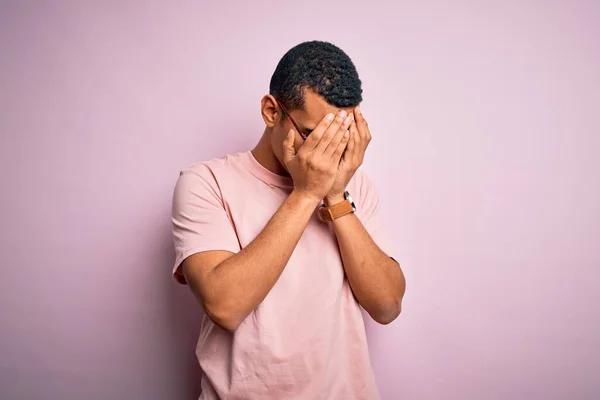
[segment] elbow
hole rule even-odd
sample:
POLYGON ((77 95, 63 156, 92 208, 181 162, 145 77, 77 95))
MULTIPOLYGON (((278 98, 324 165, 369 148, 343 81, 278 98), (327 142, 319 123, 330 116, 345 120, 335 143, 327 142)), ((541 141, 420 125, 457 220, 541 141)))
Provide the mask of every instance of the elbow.
POLYGON ((236 311, 231 308, 221 304, 207 304, 203 304, 206 315, 217 325, 228 332, 233 333, 238 329, 241 324, 243 320, 236 311))
MULTIPOLYGON (((380 324, 387 325, 394 321, 400 314, 402 310, 402 301, 405 293, 406 285, 404 276, 399 268, 400 274, 400 278, 397 285, 381 300, 383 300, 375 310, 374 312, 368 312, 374 320, 380 324)), ((394 260, 396 264, 398 263, 394 260)))
POLYGON ((369 313, 373 320, 382 325, 387 325, 394 321, 400 314, 402 309, 401 305, 401 301, 393 301, 387 305, 369 313))

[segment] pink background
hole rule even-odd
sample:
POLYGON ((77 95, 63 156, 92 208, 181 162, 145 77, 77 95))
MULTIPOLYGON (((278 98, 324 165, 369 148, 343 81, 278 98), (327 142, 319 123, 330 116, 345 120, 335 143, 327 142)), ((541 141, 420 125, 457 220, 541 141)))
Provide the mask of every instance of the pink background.
POLYGON ((0 205, 0 399, 194 399, 198 394, 198 372, 193 353, 201 312, 188 291, 171 280, 170 200, 178 170, 191 162, 251 148, 263 130, 258 107, 276 63, 286 50, 304 39, 326 39, 339 45, 353 57, 364 82, 364 108, 375 136, 365 166, 379 185, 409 284, 402 316, 389 327, 368 326, 373 362, 383 400, 600 399, 600 160, 600 44, 600 3, 591 1, 511 1, 484 2, 313 2, 183 2, 3 2, 0 11, 0 174, 2 193, 0 205))

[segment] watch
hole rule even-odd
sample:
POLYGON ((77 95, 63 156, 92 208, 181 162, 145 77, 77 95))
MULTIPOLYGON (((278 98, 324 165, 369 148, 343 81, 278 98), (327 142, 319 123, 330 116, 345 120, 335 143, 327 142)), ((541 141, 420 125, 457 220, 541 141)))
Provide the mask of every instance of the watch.
POLYGON ((319 215, 322 220, 326 222, 330 222, 343 216, 352 213, 354 213, 357 209, 356 205, 353 200, 348 191, 344 191, 344 200, 340 203, 330 206, 326 206, 324 205, 319 208, 319 215))

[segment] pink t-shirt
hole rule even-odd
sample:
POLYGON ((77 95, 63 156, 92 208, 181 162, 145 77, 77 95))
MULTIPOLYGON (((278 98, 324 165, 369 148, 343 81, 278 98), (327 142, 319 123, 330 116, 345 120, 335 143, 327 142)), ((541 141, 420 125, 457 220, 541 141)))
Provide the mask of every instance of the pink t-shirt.
MULTIPOLYGON (((234 334, 225 331, 204 316, 196 352, 203 373, 201 399, 344 400, 371 400, 379 398, 370 362, 361 308, 355 299, 346 279, 334 232, 329 224, 322 222, 315 212, 279 279, 261 304, 242 323, 234 334)), ((179 267, 183 260, 194 253, 213 250, 224 250, 236 253, 246 246, 257 236, 293 189, 292 178, 276 175, 259 164, 250 151, 192 165, 182 171, 176 186, 173 203, 173 220, 176 255, 174 275, 179 282, 185 283, 179 267)), ((378 196, 372 183, 362 172, 358 172, 347 187, 358 207, 357 215, 373 238, 385 252, 391 255, 384 240, 377 216, 378 196)))

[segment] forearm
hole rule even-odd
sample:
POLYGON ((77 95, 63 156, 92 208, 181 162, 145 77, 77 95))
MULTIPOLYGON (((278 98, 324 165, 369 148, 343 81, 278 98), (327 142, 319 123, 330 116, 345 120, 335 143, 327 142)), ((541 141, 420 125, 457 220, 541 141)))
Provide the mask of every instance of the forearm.
POLYGON ((397 262, 388 256, 378 247, 355 214, 349 214, 334 221, 333 224, 347 278, 355 297, 361 305, 371 316, 375 320, 380 323, 389 323, 397 317, 401 309, 401 302, 405 289, 405 280, 401 269, 397 262))
POLYGON ((218 309, 222 319, 230 322, 236 327, 260 304, 274 285, 285 267, 292 253, 303 233, 318 203, 293 191, 285 201, 256 238, 237 254, 227 259, 211 271, 207 280, 210 291, 205 302, 219 303, 212 306, 218 309))

